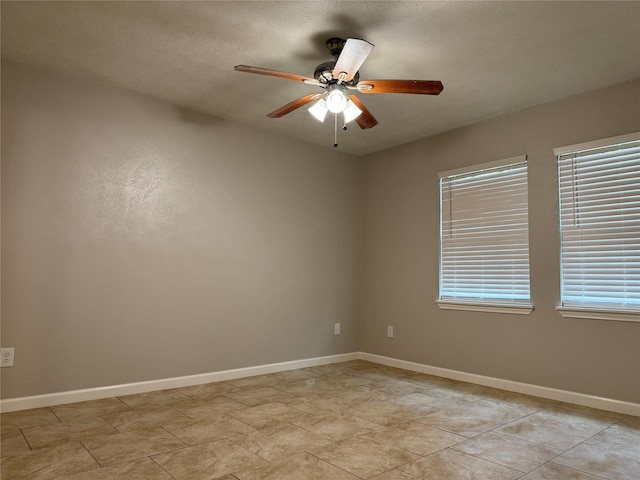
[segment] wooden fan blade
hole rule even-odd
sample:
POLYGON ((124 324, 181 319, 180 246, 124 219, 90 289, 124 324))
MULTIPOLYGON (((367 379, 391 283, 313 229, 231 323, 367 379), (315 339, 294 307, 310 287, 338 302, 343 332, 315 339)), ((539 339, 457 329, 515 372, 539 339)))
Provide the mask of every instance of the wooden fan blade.
POLYGON ((352 94, 353 95, 347 95, 362 112, 358 117, 356 117, 355 121, 361 129, 367 129, 376 126, 378 122, 366 107, 357 96, 352 94))
POLYGON ((321 97, 324 94, 309 94, 299 98, 291 102, 266 115, 270 118, 279 118, 309 103, 321 97))
POLYGON ((361 66, 367 58, 375 46, 365 40, 349 38, 347 39, 343 48, 334 67, 333 74, 333 79, 338 79, 340 73, 344 72, 346 75, 344 81, 350 81, 355 75, 361 66))
POLYGON ((443 90, 443 86, 440 81, 418 80, 365 80, 359 82, 357 86, 359 92, 364 94, 377 93, 399 93, 414 94, 437 95, 443 90))
POLYGON ((291 80, 314 84, 319 84, 319 82, 312 78, 290 73, 275 70, 259 67, 244 65, 236 65, 234 69, 241 72, 257 74, 277 77, 291 80))

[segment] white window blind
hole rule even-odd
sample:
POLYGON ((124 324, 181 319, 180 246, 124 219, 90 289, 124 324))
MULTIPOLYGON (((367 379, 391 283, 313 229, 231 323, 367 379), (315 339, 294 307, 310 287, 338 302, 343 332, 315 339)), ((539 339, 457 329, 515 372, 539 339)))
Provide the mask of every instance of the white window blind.
POLYGON ((583 145, 554 150, 558 156, 561 250, 561 295, 562 307, 591 308, 616 311, 640 312, 640 134, 633 134, 583 145))
POLYGON ((527 163, 525 155, 466 169, 440 173, 441 224, 440 237, 440 302, 530 306, 527 163))

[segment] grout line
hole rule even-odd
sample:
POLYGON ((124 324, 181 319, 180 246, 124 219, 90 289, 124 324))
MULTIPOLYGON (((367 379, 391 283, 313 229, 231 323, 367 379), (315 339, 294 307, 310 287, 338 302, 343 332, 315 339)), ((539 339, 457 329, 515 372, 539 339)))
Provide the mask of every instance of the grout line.
POLYGON ((592 436, 570 447, 565 450, 559 449, 557 450, 561 450, 561 453, 548 460, 545 464, 552 463, 561 467, 568 468, 580 472, 595 476, 601 478, 606 478, 599 475, 597 475, 572 467, 568 467, 559 463, 555 463, 554 460, 562 456, 571 450, 584 443, 588 439, 594 437, 592 436))
POLYGON ((524 471, 505 465, 493 460, 482 457, 478 455, 465 452, 455 449, 454 447, 456 444, 453 445, 439 451, 450 450, 466 455, 470 456, 479 460, 493 464, 501 467, 506 468, 514 472, 517 472, 523 474, 519 478, 524 475, 528 474, 529 472, 524 471))
POLYGON ((79 442, 87 452, 94 460, 97 464, 98 464, 99 468, 104 468, 104 464, 103 466, 100 461, 95 457, 87 447, 82 440, 78 440, 79 442))
MULTIPOLYGON (((612 480, 610 479, 601 475, 588 472, 584 471, 574 467, 570 467, 557 463, 555 463, 552 459, 545 463, 545 465, 551 463, 560 467, 575 471, 575 472, 582 473, 601 479, 606 480, 612 480)), ((558 457, 553 457, 556 458, 558 457)))
POLYGON ((146 458, 148 458, 162 470, 166 472, 172 479, 177 480, 176 478, 161 465, 151 456, 150 456, 146 458))
POLYGON ((58 422, 63 423, 61 419, 55 412, 52 407, 45 407, 57 418, 58 422))
POLYGON ((22 436, 27 444, 28 448, 29 446, 30 451, 34 451, 34 449, 31 445, 29 441, 24 433, 22 428, 19 428, 19 430, 22 436))
POLYGON ((341 467, 310 452, 306 450, 302 452, 305 453, 317 459, 322 462, 326 463, 342 471, 359 479, 363 479, 360 477, 353 473, 348 471, 341 467))

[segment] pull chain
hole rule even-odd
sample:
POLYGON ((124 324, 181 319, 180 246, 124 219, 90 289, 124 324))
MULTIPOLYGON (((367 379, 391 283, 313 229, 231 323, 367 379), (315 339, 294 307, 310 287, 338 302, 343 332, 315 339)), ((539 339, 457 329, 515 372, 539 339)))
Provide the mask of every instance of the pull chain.
POLYGON ((333 147, 336 148, 338 147, 337 139, 338 125, 338 115, 336 112, 334 115, 334 142, 333 147))

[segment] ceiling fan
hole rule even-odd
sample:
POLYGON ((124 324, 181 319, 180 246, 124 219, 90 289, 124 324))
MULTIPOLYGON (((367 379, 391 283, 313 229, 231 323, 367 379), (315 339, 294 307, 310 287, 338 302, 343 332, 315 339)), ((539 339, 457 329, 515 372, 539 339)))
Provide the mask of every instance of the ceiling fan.
POLYGON ((363 129, 373 128, 378 122, 361 101, 355 93, 371 94, 386 93, 397 93, 431 95, 437 95, 444 89, 441 81, 419 80, 359 80, 359 69, 373 50, 374 45, 362 39, 349 38, 346 40, 334 37, 327 40, 326 45, 335 60, 323 63, 316 67, 313 78, 265 68, 245 65, 238 65, 233 68, 237 71, 277 77, 296 81, 323 88, 325 92, 308 94, 289 103, 268 114, 269 118, 279 118, 311 102, 316 102, 308 109, 318 120, 324 121, 328 112, 335 114, 337 133, 337 122, 338 114, 342 113, 344 117, 344 127, 346 131, 346 123, 355 120, 358 126, 363 129))

